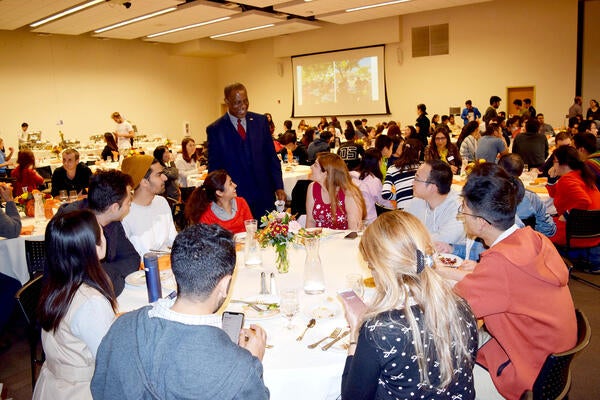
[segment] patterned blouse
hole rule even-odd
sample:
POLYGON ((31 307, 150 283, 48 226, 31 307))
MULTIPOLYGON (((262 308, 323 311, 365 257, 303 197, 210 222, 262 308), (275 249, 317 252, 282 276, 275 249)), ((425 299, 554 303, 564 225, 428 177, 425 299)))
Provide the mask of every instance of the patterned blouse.
POLYGON ((348 224, 347 215, 345 207, 345 193, 340 189, 337 194, 336 219, 332 218, 331 204, 323 201, 321 194, 321 185, 314 181, 313 188, 314 208, 313 206, 312 215, 316 225, 316 227, 320 227, 340 230, 344 230, 348 229, 348 224))
MULTIPOLYGON (((461 319, 464 323, 463 335, 468 335, 468 341, 471 358, 461 360, 454 368, 454 378, 446 388, 440 389, 435 386, 439 383, 439 364, 435 358, 435 349, 431 335, 424 339, 424 345, 429 351, 422 356, 427 357, 430 385, 421 382, 417 356, 412 341, 412 332, 402 310, 394 310, 382 313, 366 321, 360 330, 355 356, 348 356, 342 378, 342 398, 355 400, 364 399, 409 399, 413 400, 430 399, 471 400, 475 398, 475 392, 472 371, 478 346, 478 340, 476 322, 474 317, 466 304, 461 302, 463 306, 461 319)), ((422 329, 424 322, 424 316, 419 306, 411 306, 412 311, 418 324, 422 329)), ((425 334, 421 329, 420 335, 425 334)))

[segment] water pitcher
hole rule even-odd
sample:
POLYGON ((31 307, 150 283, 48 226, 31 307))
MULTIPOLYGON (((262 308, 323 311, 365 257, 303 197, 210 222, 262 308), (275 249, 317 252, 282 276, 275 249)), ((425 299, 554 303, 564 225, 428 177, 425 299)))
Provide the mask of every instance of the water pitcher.
POLYGON ((323 271, 321 261, 319 254, 319 237, 313 237, 311 238, 305 238, 304 241, 306 252, 304 275, 304 291, 308 294, 322 294, 325 290, 324 274, 323 271))

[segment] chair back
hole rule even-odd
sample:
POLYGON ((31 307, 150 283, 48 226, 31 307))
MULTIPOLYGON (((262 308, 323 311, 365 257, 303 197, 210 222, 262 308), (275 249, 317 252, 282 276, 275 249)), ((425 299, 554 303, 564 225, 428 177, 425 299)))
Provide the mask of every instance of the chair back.
POLYGON ((600 237, 600 210, 590 210, 572 209, 569 213, 566 224, 566 241, 567 249, 571 248, 570 243, 571 239, 580 239, 600 237))
POLYGON ((36 274, 43 273, 45 269, 46 263, 46 250, 45 241, 25 240, 25 245, 26 261, 28 270, 30 275, 30 279, 33 279, 36 274))
POLYGON ((570 368, 571 362, 574 356, 585 348, 589 343, 591 335, 591 328, 588 320, 584 313, 579 310, 575 310, 577 321, 577 343, 573 349, 560 353, 550 354, 544 363, 533 386, 533 400, 552 399, 561 399, 565 397, 570 389, 571 381, 571 372, 570 368))

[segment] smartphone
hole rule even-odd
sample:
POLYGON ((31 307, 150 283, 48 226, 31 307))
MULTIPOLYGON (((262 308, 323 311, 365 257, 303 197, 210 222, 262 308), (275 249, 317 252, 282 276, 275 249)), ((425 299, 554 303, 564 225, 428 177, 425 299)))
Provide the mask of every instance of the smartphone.
POLYGON ((238 344, 239 334, 243 326, 245 317, 244 313, 237 312, 233 312, 225 311, 222 315, 222 328, 228 335, 232 341, 236 344, 238 344))
POLYGON ((366 311, 367 307, 366 305, 356 293, 351 289, 346 289, 338 292, 338 296, 345 307, 348 313, 359 316, 363 314, 366 311))

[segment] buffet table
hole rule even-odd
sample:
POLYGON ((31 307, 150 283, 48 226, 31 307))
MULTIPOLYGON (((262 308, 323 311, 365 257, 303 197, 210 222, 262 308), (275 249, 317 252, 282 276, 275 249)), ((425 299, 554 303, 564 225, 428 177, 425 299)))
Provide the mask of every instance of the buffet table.
MULTIPOLYGON (((336 399, 340 394, 341 377, 346 357, 344 339, 327 351, 322 351, 320 346, 314 349, 307 349, 308 345, 330 334, 336 326, 345 330, 347 326, 342 307, 336 297, 337 290, 344 288, 347 274, 359 273, 366 277, 370 274, 358 251, 359 239, 344 239, 344 232, 320 239, 320 256, 324 270, 327 292, 321 295, 305 295, 302 290, 305 252, 304 248, 299 246, 291 246, 289 251, 290 263, 290 271, 286 274, 278 274, 275 270, 275 254, 272 248, 263 249, 261 253, 263 261, 262 267, 249 268, 243 265, 243 253, 238 252, 238 264, 234 273, 230 297, 222 308, 234 311, 245 311, 240 304, 228 301, 232 299, 246 299, 255 297, 260 289, 260 272, 275 272, 278 291, 293 288, 299 290, 300 312, 292 319, 296 327, 288 331, 285 327, 287 320, 278 314, 263 318, 251 319, 252 313, 247 313, 246 326, 252 323, 259 323, 267 332, 267 344, 274 346, 266 350, 263 362, 265 383, 271 393, 271 399, 277 400, 282 399, 336 399), (310 328, 301 342, 295 341, 310 319, 315 316, 319 317, 314 328, 310 328), (328 309, 330 313, 325 317, 315 314, 316 310, 328 309)), ((118 299, 119 311, 124 312, 147 305, 147 292, 144 286, 133 286, 126 284, 125 289, 118 299)), ((172 289, 163 288, 163 296, 167 295, 172 289)))

